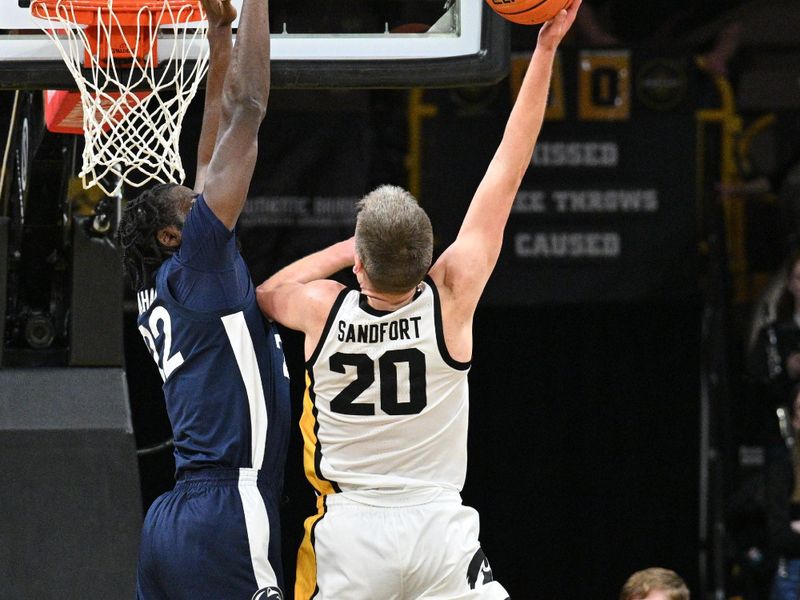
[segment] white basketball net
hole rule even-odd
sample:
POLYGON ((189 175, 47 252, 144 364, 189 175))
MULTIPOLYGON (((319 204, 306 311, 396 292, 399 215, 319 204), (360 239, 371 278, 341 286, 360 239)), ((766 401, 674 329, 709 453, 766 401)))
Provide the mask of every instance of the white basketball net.
MULTIPOLYGON (((78 86, 82 103, 85 144, 80 175, 85 188, 97 185, 108 195, 115 193, 121 179, 137 188, 151 181, 182 183, 185 176, 179 152, 179 142, 182 120, 208 67, 207 21, 193 23, 191 27, 176 26, 174 44, 159 43, 158 64, 151 51, 145 58, 123 68, 110 55, 106 66, 102 65, 85 29, 77 25, 71 0, 60 0, 54 15, 49 9, 43 16, 51 23, 51 28, 42 28, 56 45, 78 86), (200 48, 191 56, 195 61, 191 69, 184 70, 192 45, 200 48), (89 69, 84 68, 85 54, 90 58, 89 69)), ((158 11, 145 7, 139 8, 140 24, 136 36, 114 38, 125 40, 126 51, 134 58, 142 44, 163 25, 184 24, 192 7, 173 9, 167 1, 158 11)), ((105 0, 108 9, 98 10, 97 25, 88 26, 96 30, 97 38, 110 44, 112 31, 122 33, 122 26, 113 11, 114 0, 105 0)))

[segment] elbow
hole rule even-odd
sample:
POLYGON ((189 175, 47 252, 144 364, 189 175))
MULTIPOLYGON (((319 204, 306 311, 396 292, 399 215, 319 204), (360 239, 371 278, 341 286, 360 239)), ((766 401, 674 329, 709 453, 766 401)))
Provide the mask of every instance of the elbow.
POLYGON ((256 293, 257 299, 259 303, 266 302, 267 296, 274 286, 271 285, 269 279, 259 285, 256 289, 256 293))
POLYGON ((254 94, 248 94, 239 100, 239 104, 243 112, 256 117, 261 121, 265 117, 267 110, 269 92, 267 90, 254 94))
POLYGON ((224 97, 227 112, 234 117, 255 119, 259 122, 263 119, 266 114, 269 94, 269 89, 255 90, 250 88, 236 85, 227 90, 224 97))
POLYGON ((256 295, 257 303, 262 313, 269 317, 270 316, 269 307, 269 293, 271 290, 266 281, 256 288, 256 295))
POLYGON ((267 102, 266 97, 262 98, 247 95, 236 99, 231 108, 231 113, 234 120, 252 120, 260 123, 265 117, 267 110, 267 102))

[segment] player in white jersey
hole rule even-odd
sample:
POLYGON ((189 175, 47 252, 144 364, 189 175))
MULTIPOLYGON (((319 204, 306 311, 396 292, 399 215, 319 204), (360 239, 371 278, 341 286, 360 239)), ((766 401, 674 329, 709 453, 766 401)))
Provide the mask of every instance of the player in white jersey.
POLYGON ((343 289, 335 303, 316 350, 309 360, 310 389, 316 409, 317 438, 322 443, 320 461, 315 474, 350 496, 378 505, 411 504, 436 496, 440 488, 457 492, 463 487, 466 470, 466 442, 468 407, 467 362, 455 361, 447 352, 442 335, 441 313, 436 284, 427 279, 416 288, 411 302, 391 312, 376 311, 360 291, 343 289), (343 372, 356 374, 351 385, 343 389, 343 372))
POLYGON ((301 427, 305 444, 305 471, 318 494, 318 513, 306 521, 306 533, 298 557, 295 598, 299 600, 506 599, 509 595, 494 578, 478 541, 479 525, 476 511, 461 504, 460 491, 465 479, 468 402, 467 374, 472 353, 472 319, 479 299, 499 256, 505 225, 543 122, 553 62, 558 45, 574 21, 581 0, 577 0, 541 28, 533 56, 498 149, 471 202, 456 240, 431 267, 433 239, 429 218, 408 191, 383 185, 360 201, 355 237, 294 262, 265 281, 258 289, 258 303, 267 316, 305 334, 307 384, 301 427), (361 290, 352 290, 326 277, 352 265, 361 290))

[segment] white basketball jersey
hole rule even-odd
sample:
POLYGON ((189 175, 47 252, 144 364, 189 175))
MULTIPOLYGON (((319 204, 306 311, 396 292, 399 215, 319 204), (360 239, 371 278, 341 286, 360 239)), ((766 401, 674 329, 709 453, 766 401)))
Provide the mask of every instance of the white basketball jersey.
POLYGON ((321 494, 341 492, 363 493, 379 502, 393 503, 392 496, 403 496, 410 492, 444 488, 461 491, 466 471, 468 412, 468 364, 452 360, 445 346, 438 293, 432 280, 427 277, 411 303, 393 312, 379 311, 369 306, 365 297, 356 290, 343 290, 333 306, 317 347, 307 363, 307 383, 301 427, 305 444, 305 468, 309 480, 321 494))

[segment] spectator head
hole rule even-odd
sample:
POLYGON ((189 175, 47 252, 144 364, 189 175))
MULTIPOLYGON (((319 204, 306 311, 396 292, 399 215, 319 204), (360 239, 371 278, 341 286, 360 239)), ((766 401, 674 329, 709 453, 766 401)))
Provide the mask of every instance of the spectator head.
POLYGON ((620 600, 689 600, 690 594, 686 584, 679 575, 672 570, 654 567, 639 571, 631 575, 625 583, 620 594, 620 600))

